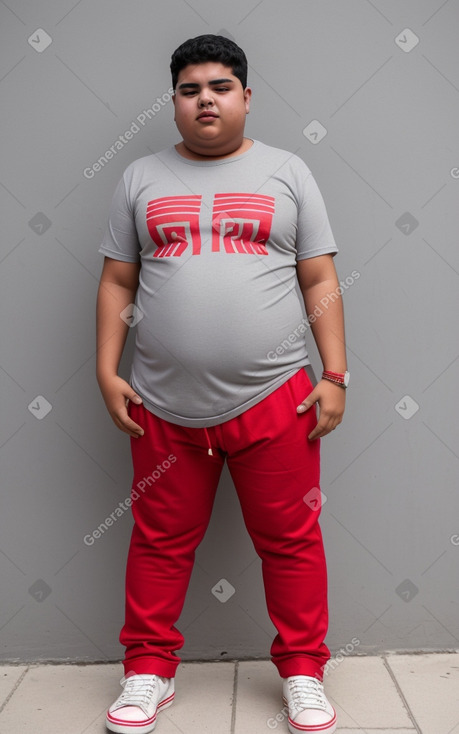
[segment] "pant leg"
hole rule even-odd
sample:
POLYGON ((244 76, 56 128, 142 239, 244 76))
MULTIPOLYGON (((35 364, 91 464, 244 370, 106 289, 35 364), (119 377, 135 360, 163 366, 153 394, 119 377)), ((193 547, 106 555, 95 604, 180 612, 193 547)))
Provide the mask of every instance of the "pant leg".
POLYGON ((175 625, 181 613, 193 566, 196 549, 205 534, 210 518, 216 491, 224 460, 223 454, 214 449, 214 456, 208 456, 203 430, 182 427, 160 419, 143 407, 130 403, 131 418, 144 427, 144 436, 131 440, 134 475, 131 494, 134 521, 126 568, 125 623, 120 633, 120 641, 126 648, 124 664, 125 673, 150 673, 172 678, 181 659, 173 652, 183 646, 184 638, 175 625))
POLYGON ((307 437, 317 422, 315 407, 303 414, 297 414, 296 407, 314 387, 303 368, 269 396, 229 423, 222 426, 225 445, 228 451, 227 463, 239 497, 246 526, 261 559, 268 613, 277 630, 271 649, 271 657, 281 676, 310 675, 322 680, 324 667, 331 654, 324 642, 328 626, 327 579, 326 562, 321 531, 319 524, 320 501, 316 504, 310 500, 320 496, 320 439, 311 442, 307 437))

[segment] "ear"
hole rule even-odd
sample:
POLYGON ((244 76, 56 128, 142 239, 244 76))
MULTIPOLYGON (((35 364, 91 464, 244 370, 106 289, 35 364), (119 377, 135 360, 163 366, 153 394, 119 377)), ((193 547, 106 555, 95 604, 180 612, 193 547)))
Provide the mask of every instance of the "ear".
POLYGON ((248 87, 244 90, 244 99, 246 111, 246 114, 248 114, 250 109, 250 102, 252 93, 252 89, 248 87))

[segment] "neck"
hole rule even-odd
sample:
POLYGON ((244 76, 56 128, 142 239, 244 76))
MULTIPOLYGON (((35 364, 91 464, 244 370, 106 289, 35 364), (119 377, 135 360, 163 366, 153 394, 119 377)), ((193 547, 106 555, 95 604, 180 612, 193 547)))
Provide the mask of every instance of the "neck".
POLYGON ((197 146, 187 143, 183 140, 175 146, 178 153, 184 157, 194 160, 216 160, 230 157, 242 154, 252 146, 253 140, 243 137, 236 145, 232 142, 227 145, 212 149, 197 146))

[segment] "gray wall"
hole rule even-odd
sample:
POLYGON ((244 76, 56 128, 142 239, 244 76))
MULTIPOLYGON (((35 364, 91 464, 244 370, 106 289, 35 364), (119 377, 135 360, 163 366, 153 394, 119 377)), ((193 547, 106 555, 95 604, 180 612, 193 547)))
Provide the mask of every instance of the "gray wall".
MULTIPOLYGON (((374 653, 385 650, 446 650, 459 647, 457 565, 459 554, 457 388, 458 355, 457 318, 459 149, 457 139, 459 102, 458 2, 339 0, 234 0, 230 3, 195 0, 64 2, 12 0, 0 6, 3 32, 0 93, 3 115, 0 200, 3 207, 0 274, 2 304, 0 374, 1 400, 0 454, 2 499, 0 549, 1 606, 0 643, 2 660, 118 660, 124 653, 117 639, 124 614, 124 570, 132 522, 129 510, 90 546, 84 540, 129 494, 131 471, 129 439, 115 428, 107 414, 95 380, 95 301, 102 260, 97 253, 114 188, 125 167, 133 160, 179 141, 167 96, 170 53, 185 38, 207 32, 230 34, 248 52, 253 100, 247 134, 295 152, 309 164, 322 190, 340 252, 335 262, 343 282, 352 385, 344 423, 322 442, 324 503, 321 517, 329 565, 330 630, 327 641, 333 651, 374 653), (92 179, 87 170, 135 121, 139 129, 92 179), (154 104, 154 115, 139 125, 138 119, 154 104)), ((225 469, 208 533, 199 550, 189 593, 179 626, 186 636, 183 659, 268 656, 274 630, 265 610, 260 564, 247 535, 231 480, 225 469), (210 591, 223 578, 236 589, 224 604, 210 591)), ((121 371, 127 378, 133 341, 131 332, 121 371)), ((321 368, 312 338, 308 340, 316 374, 321 368)))

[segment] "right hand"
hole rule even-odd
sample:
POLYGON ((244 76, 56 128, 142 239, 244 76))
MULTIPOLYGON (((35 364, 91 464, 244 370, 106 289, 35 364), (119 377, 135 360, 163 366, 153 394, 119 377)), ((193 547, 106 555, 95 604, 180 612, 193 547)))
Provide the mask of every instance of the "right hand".
POLYGON ((133 438, 137 438, 143 436, 144 432, 143 428, 137 424, 129 417, 127 408, 129 400, 137 404, 141 404, 142 400, 125 380, 115 375, 108 378, 104 377, 99 379, 99 386, 105 403, 109 413, 116 426, 121 430, 133 438))

